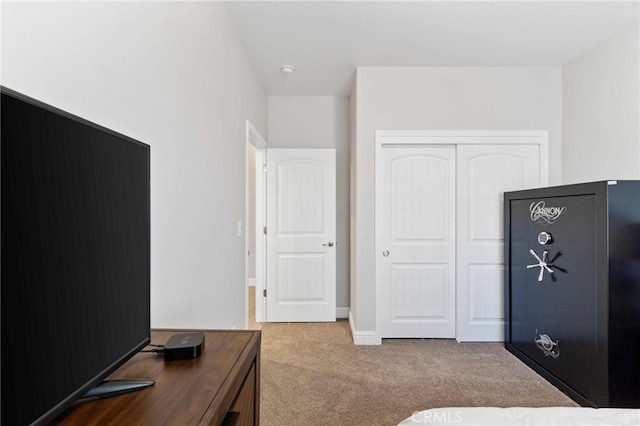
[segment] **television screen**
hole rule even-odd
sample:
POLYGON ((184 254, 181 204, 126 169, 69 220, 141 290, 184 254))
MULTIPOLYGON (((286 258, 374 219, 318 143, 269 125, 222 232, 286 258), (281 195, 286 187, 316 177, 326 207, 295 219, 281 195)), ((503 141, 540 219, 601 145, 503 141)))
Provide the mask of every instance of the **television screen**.
POLYGON ((1 408, 2 425, 44 424, 57 416, 150 342, 150 146, 10 90, 2 86, 1 119, 1 408))

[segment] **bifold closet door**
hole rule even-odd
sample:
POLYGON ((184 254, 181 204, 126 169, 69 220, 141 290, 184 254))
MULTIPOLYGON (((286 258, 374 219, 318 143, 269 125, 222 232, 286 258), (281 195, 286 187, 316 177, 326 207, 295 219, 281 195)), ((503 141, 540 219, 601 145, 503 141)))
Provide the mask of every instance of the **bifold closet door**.
POLYGON ((454 145, 391 146, 382 147, 379 168, 380 193, 378 232, 380 253, 376 253, 378 267, 377 302, 377 326, 380 336, 385 338, 422 337, 455 338, 455 207, 456 150, 454 145))
POLYGON ((457 240, 456 244, 457 260, 457 297, 456 340, 461 341, 504 341, 504 241, 503 220, 504 192, 537 187, 540 183, 539 145, 517 144, 491 144, 464 145, 457 145, 457 240))

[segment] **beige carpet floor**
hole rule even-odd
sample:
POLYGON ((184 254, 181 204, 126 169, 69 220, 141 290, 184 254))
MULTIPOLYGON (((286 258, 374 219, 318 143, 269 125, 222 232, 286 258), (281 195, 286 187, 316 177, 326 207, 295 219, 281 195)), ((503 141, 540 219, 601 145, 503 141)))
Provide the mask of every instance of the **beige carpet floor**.
POLYGON ((353 344, 348 320, 332 323, 262 323, 261 426, 314 425, 396 425, 416 411, 436 407, 469 406, 524 407, 559 406, 579 406, 504 349, 501 343, 458 343, 454 340, 436 339, 400 339, 384 340, 380 346, 357 346, 353 344))

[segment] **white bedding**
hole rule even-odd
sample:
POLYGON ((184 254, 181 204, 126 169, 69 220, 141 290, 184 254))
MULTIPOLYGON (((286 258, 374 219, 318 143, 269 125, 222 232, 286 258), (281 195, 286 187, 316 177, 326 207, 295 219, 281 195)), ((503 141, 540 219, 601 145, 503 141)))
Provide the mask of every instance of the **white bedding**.
POLYGON ((418 411, 401 422, 398 426, 417 425, 448 425, 471 426, 557 426, 561 425, 592 426, 596 425, 609 426, 640 426, 640 409, 595 408, 579 407, 544 407, 540 408, 518 407, 503 408, 493 407, 448 407, 418 411))

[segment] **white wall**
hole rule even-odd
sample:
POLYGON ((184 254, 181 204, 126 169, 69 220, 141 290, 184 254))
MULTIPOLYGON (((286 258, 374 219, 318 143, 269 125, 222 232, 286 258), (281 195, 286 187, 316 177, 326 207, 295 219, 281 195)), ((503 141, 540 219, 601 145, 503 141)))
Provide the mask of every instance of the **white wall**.
POLYGON ((637 24, 620 32, 562 67, 563 85, 563 114, 562 183, 570 183, 606 180, 640 179, 640 148, 639 51, 639 26, 637 24))
POLYGON ((355 162, 352 166, 353 180, 356 187, 351 207, 354 253, 351 308, 355 329, 359 331, 375 331, 374 187, 374 131, 379 130, 549 130, 550 184, 556 184, 560 181, 561 131, 561 68, 549 68, 397 67, 362 67, 357 69, 356 83, 355 127, 355 162))
POLYGON ((349 256, 350 252, 349 237, 349 97, 299 96, 295 97, 279 96, 269 96, 268 101, 268 148, 336 148, 336 170, 336 212, 337 240, 336 251, 337 258, 336 271, 336 296, 337 314, 346 316, 349 300, 349 256))
POLYGON ((242 328, 246 325, 244 239, 237 236, 236 225, 245 215, 245 120, 249 119, 261 133, 266 134, 267 98, 253 71, 243 46, 222 2, 2 2, 2 84, 8 87, 151 145, 151 321, 154 328, 242 328))

